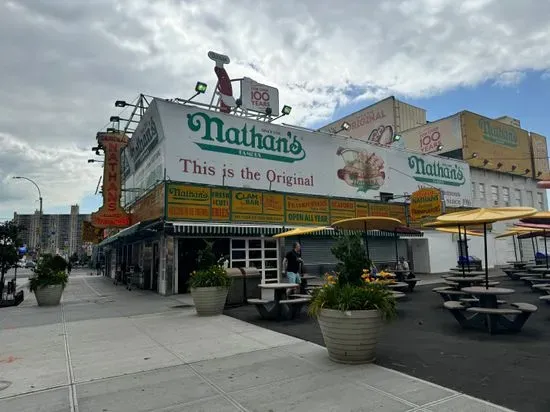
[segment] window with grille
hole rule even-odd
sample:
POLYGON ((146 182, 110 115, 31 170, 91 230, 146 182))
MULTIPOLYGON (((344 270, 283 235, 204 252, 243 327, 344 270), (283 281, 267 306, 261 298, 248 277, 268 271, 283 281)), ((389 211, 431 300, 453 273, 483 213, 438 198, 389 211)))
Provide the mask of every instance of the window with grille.
POLYGON ((510 206, 510 192, 508 187, 503 187, 502 190, 503 200, 504 206, 510 206))
POLYGON ((537 205, 539 210, 541 211, 545 210, 544 205, 544 197, 542 193, 538 192, 537 193, 537 205))
POLYGON ((531 207, 535 207, 534 206, 533 192, 531 191, 526 191, 526 195, 527 197, 526 202, 527 200, 527 206, 531 207))
POLYGON ((498 187, 493 185, 492 187, 491 185, 491 200, 494 206, 498 205, 499 201, 499 192, 498 187))
POLYGON ((522 196, 521 189, 515 189, 515 205, 517 206, 521 206, 522 204, 522 196))
POLYGON ((484 183, 479 183, 479 199, 485 199, 485 187, 484 183))
POLYGON ((266 238, 257 238, 243 239, 235 238, 231 240, 231 260, 230 264, 232 268, 247 267, 256 267, 262 275, 267 279, 276 279, 278 275, 279 263, 279 252, 276 239, 266 238))

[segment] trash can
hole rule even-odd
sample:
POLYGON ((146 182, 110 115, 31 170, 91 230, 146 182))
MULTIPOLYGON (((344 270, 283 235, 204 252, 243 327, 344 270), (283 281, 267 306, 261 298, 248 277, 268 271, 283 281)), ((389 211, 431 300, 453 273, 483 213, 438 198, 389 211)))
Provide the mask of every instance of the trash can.
POLYGON ((261 276, 260 272, 257 268, 253 267, 248 267, 240 269, 243 271, 245 282, 245 292, 244 292, 246 299, 253 299, 253 298, 257 299, 261 298, 261 291, 259 285, 261 282, 261 276))
POLYGON ((537 265, 541 265, 546 264, 546 256, 544 253, 538 252, 535 255, 535 261, 537 265))
POLYGON ((226 271, 227 275, 232 278, 232 282, 230 287, 228 293, 226 301, 226 306, 237 306, 245 304, 245 283, 244 274, 240 268, 228 268, 226 271))
POLYGON ((473 256, 468 256, 467 260, 465 256, 460 256, 458 262, 457 262, 459 267, 462 267, 462 263, 464 266, 469 267, 478 271, 482 271, 482 263, 481 259, 478 258, 473 256))

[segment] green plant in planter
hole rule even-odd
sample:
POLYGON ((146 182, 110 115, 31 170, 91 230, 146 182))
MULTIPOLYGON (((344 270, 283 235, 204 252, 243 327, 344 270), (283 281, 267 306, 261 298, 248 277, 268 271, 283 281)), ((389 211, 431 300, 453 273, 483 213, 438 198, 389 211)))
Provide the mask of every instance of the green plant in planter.
POLYGON ((332 309, 342 311, 373 310, 378 310, 384 320, 390 320, 396 316, 396 302, 391 292, 381 284, 365 282, 362 276, 365 270, 370 268, 371 263, 367 257, 359 234, 340 237, 332 249, 332 253, 339 261, 335 274, 331 277, 331 281, 315 291, 310 302, 308 311, 311 316, 318 316, 322 309, 332 309))
POLYGON ((68 263, 62 257, 46 254, 41 256, 35 268, 33 269, 34 275, 29 278, 29 288, 32 293, 41 288, 52 285, 61 285, 64 289, 68 281, 68 276, 65 271, 68 263))
POLYGON ((219 265, 214 265, 208 268, 196 271, 192 273, 189 283, 191 288, 208 287, 229 287, 231 283, 231 278, 228 276, 224 267, 219 265))
POLYGON ((229 287, 232 279, 228 276, 224 267, 217 264, 217 259, 213 249, 213 242, 206 242, 205 248, 198 253, 198 270, 192 273, 189 282, 190 288, 209 287, 229 287))

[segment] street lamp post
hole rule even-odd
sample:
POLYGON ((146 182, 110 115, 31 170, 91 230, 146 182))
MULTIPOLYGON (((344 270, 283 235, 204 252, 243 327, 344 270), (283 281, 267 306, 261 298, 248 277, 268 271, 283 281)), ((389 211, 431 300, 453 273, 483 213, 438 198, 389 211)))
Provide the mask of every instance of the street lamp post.
POLYGON ((39 196, 39 218, 38 237, 38 241, 39 255, 42 251, 42 230, 43 208, 43 199, 41 193, 41 191, 37 183, 33 180, 29 178, 22 176, 14 176, 13 179, 17 179, 29 181, 31 183, 35 186, 38 192, 39 196))

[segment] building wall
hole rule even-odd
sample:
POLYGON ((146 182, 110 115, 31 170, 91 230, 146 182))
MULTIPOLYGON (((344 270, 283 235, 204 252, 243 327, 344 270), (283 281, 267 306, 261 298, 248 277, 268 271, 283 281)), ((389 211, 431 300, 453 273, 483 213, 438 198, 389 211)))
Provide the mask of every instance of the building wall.
MULTIPOLYGON (((82 222, 85 220, 89 221, 92 216, 78 213, 79 209, 77 205, 71 207, 71 214, 44 214, 42 218, 42 229, 41 244, 45 253, 57 253, 68 257, 74 253, 85 253, 86 251, 82 249, 82 222)), ((22 214, 14 213, 14 222, 22 226, 24 229, 21 234, 22 243, 27 245, 30 250, 35 250, 39 244, 38 238, 40 217, 38 211, 33 214, 22 214)))
POLYGON ((548 210, 546 190, 537 188, 535 180, 529 177, 515 176, 510 174, 497 172, 478 168, 471 168, 472 190, 472 201, 474 207, 490 207, 521 206, 534 207, 541 211, 548 210))
MULTIPOLYGON (((477 168, 471 168, 472 186, 472 197, 474 207, 495 207, 518 206, 534 207, 542 212, 548 210, 548 202, 546 190, 536 188, 536 181, 530 177, 523 177, 477 168)), ((501 233, 514 224, 514 220, 494 223, 492 233, 489 237, 489 251, 494 250, 494 264, 503 266, 508 261, 515 259, 513 241, 511 237, 500 239, 495 239, 495 235, 501 233)), ((530 252, 525 258, 532 259, 530 252)), ((479 256, 483 256, 482 252, 479 256)))

